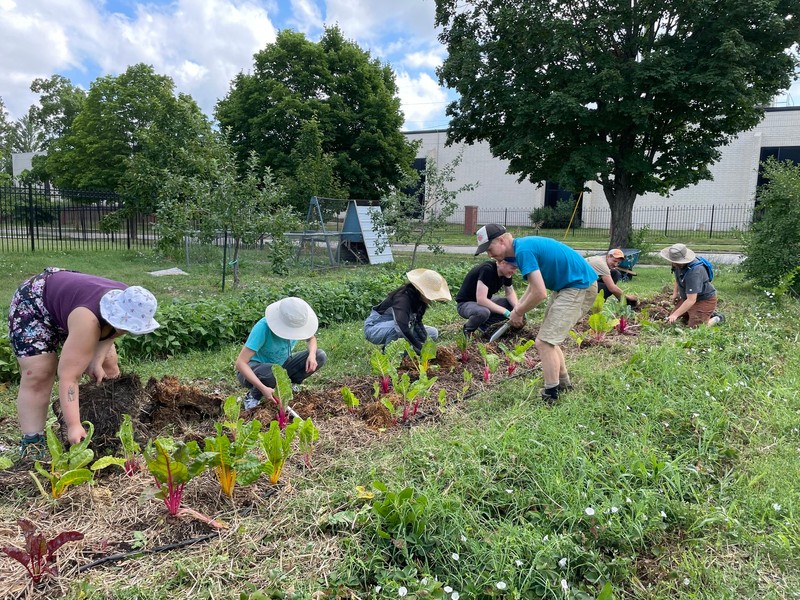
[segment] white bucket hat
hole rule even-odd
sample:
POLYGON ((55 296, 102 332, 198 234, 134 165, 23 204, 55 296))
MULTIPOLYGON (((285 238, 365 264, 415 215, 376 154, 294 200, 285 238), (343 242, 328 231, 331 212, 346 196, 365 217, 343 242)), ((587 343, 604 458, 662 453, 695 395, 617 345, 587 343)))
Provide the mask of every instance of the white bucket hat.
POLYGON ((687 264, 692 262, 696 256, 694 252, 685 245, 681 243, 677 243, 660 251, 660 255, 665 259, 676 264, 687 264))
POLYGON ((406 275, 411 284, 429 301, 450 301, 452 297, 446 280, 438 272, 428 269, 420 268, 407 272, 406 275))
POLYGON ((115 289, 107 292, 100 298, 100 311, 102 318, 116 329, 125 331, 134 335, 143 335, 151 332, 161 326, 153 317, 157 308, 157 301, 151 292, 140 286, 131 286, 123 290, 115 289))
POLYGON ((318 328, 318 318, 309 304, 300 298, 294 297, 288 297, 270 304, 266 309, 265 314, 270 330, 279 337, 290 340, 304 340, 313 336, 318 328))

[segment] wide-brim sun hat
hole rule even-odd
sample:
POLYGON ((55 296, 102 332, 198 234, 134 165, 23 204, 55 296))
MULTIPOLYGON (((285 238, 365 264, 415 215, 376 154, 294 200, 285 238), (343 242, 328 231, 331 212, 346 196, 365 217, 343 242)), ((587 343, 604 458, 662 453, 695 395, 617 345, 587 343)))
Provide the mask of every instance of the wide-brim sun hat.
POLYGON ((297 297, 288 297, 268 305, 265 311, 265 315, 270 330, 279 337, 290 340, 303 340, 311 338, 317 331, 319 323, 317 315, 307 302, 297 297))
POLYGON ((662 249, 660 252, 661 257, 675 264, 687 264, 693 261, 696 256, 694 252, 685 245, 681 243, 677 243, 667 248, 662 249))
POLYGON ((115 289, 107 292, 100 298, 100 311, 102 318, 116 329, 125 331, 133 335, 143 335, 151 332, 161 326, 153 317, 157 309, 157 300, 150 291, 140 286, 131 286, 123 290, 115 289))
POLYGON ((409 281, 428 301, 450 301, 452 297, 446 280, 437 272, 429 269, 419 268, 405 273, 409 281))

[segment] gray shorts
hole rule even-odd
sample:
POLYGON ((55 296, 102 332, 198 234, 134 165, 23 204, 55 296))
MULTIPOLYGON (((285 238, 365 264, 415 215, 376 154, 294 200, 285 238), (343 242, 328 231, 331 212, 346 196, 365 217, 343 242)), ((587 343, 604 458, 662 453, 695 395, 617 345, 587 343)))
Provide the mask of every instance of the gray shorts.
POLYGON ((557 292, 552 292, 546 309, 545 316, 536 339, 541 340, 555 346, 560 345, 569 334, 569 332, 582 317, 589 312, 597 296, 597 283, 594 283, 586 289, 572 288, 566 288, 557 292))

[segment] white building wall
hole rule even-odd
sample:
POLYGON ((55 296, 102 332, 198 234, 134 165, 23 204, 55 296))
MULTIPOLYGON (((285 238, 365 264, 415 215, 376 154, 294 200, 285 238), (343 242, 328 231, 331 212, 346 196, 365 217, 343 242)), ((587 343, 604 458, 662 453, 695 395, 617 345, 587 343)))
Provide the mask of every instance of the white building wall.
MULTIPOLYGON (((634 228, 647 225, 655 229, 666 227, 701 230, 742 228, 749 225, 749 209, 754 206, 761 147, 800 146, 800 107, 768 109, 761 123, 749 131, 741 133, 722 149, 720 160, 709 167, 713 178, 674 192, 667 196, 649 193, 638 198, 634 208, 634 228)), ((487 143, 482 142, 469 146, 463 145, 445 146, 446 130, 410 132, 405 134, 408 138, 422 141, 417 157, 433 157, 440 166, 452 161, 463 147, 463 160, 456 173, 455 188, 467 183, 481 182, 476 190, 461 194, 456 200, 460 206, 475 205, 482 209, 534 209, 544 204, 544 187, 538 187, 528 181, 518 182, 517 177, 506 172, 508 162, 492 157, 487 143)), ((602 188, 595 182, 590 182, 583 198, 583 225, 590 227, 609 227, 610 213, 602 188)))

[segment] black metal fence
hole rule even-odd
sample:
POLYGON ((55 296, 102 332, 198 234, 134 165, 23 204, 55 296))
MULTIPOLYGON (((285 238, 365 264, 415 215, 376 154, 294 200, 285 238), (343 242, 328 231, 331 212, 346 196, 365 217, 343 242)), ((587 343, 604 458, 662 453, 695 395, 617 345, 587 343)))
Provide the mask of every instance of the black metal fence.
MULTIPOLYGON (((748 231, 759 211, 751 205, 706 205, 676 206, 652 206, 634 207, 632 218, 633 231, 647 228, 649 237, 677 237, 727 239, 748 231)), ((542 223, 540 213, 535 215, 539 220, 534 220, 534 209, 516 208, 488 209, 479 207, 477 211, 477 224, 498 223, 510 228, 529 230, 559 230, 563 233, 569 225, 569 236, 578 239, 608 239, 610 232, 610 211, 606 208, 595 208, 579 210, 570 224, 571 214, 561 215, 559 223, 542 223)), ((464 233, 465 209, 460 207, 449 220, 451 233, 464 233)))
MULTIPOLYGON (((101 250, 106 249, 150 249, 158 240, 155 215, 123 210, 122 200, 113 192, 62 190, 28 185, 23 187, 0 186, 0 252, 67 250, 73 248, 101 250)), ((633 207, 633 230, 649 229, 646 238, 659 239, 663 236, 683 240, 712 239, 732 239, 749 229, 759 209, 742 205, 709 205, 669 206, 633 207)), ((546 224, 534 221, 531 208, 477 209, 477 224, 497 223, 526 232, 561 237, 567 229, 571 214, 554 216, 564 222, 546 224)), ((583 209, 576 214, 568 233, 569 237, 576 240, 609 240, 610 214, 608 209, 583 209)), ((475 234, 465 231, 465 208, 459 208, 450 219, 449 235, 475 234)), ((332 226, 334 230, 341 226, 342 215, 332 226)))
POLYGON ((0 252, 11 251, 66 250, 73 248, 90 249, 116 249, 151 248, 157 239, 154 216, 122 211, 123 205, 118 195, 111 192, 63 190, 29 185, 24 187, 0 186, 0 252))

